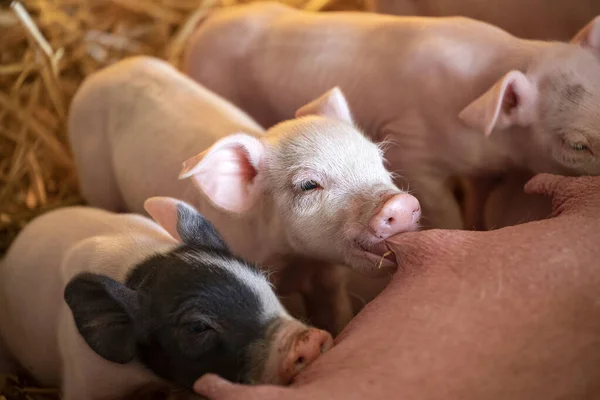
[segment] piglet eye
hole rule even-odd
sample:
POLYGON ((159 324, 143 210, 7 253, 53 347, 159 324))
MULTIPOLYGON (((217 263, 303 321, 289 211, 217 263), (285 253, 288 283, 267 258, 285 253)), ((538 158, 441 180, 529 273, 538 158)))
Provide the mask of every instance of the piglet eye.
POLYGON ((309 180, 301 183, 300 186, 301 190, 305 191, 309 191, 314 190, 320 188, 320 185, 316 182, 313 180, 309 180))
POLYGON ((185 325, 188 332, 196 334, 204 332, 210 329, 208 325, 203 322, 200 321, 194 322, 185 325))
POLYGON ((581 143, 569 143, 569 146, 574 150, 580 152, 585 151, 589 151, 589 148, 585 145, 581 143))

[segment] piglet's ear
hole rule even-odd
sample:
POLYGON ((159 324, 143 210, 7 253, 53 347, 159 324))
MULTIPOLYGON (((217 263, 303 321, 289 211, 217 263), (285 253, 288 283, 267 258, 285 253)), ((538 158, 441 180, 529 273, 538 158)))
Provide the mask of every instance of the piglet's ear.
POLYGON ((577 33, 571 41, 572 43, 579 44, 585 47, 589 47, 595 50, 600 51, 600 16, 597 16, 577 33))
POLYGON ((179 234, 177 228, 177 207, 180 201, 173 198, 165 197, 154 197, 147 199, 144 203, 144 208, 149 215, 175 239, 179 242, 183 242, 183 240, 179 234))
POLYGON ((518 71, 512 71, 507 74, 490 89, 460 112, 459 118, 472 128, 484 132, 486 136, 491 134, 493 130, 502 130, 514 126, 529 126, 534 120, 537 98, 537 88, 524 74, 518 71))
POLYGON ((298 118, 310 115, 317 115, 329 118, 336 119, 350 123, 352 123, 352 118, 349 106, 340 88, 336 86, 315 100, 303 106, 297 110, 295 116, 298 118))
POLYGON ((250 209, 255 203, 260 194, 260 188, 258 182, 259 168, 264 152, 264 146, 257 138, 244 134, 235 134, 220 140, 206 151, 185 161, 179 179, 191 177, 195 185, 218 207, 224 210, 235 213, 242 213, 250 209))
POLYGON ((82 273, 73 278, 67 285, 64 292, 64 298, 71 310, 78 330, 81 335, 94 352, 109 361, 121 364, 128 363, 134 359, 136 351, 136 339, 134 323, 134 317, 139 307, 137 293, 124 285, 106 276, 89 273, 82 273))
POLYGON ((202 247, 206 247, 222 251, 229 251, 228 247, 213 225, 202 215, 196 209, 184 202, 173 198, 165 197, 153 197, 146 200, 144 204, 145 209, 159 225, 160 225, 172 236, 179 241, 191 245, 202 247))

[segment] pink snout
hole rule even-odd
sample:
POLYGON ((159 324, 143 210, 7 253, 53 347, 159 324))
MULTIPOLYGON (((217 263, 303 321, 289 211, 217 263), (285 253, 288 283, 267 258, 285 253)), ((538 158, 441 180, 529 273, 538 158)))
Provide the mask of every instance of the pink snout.
POLYGON ((385 239, 396 234, 404 232, 413 231, 418 228, 418 222, 421 216, 420 206, 419 202, 414 196, 407 194, 399 194, 392 197, 386 201, 376 215, 374 215, 369 223, 369 226, 375 236, 381 239, 385 239))
POLYGON ((282 370, 281 374, 284 382, 289 382, 303 369, 314 361, 323 353, 330 349, 333 345, 333 339, 329 333, 315 328, 311 328, 301 331, 294 340, 288 354, 283 361, 282 370))

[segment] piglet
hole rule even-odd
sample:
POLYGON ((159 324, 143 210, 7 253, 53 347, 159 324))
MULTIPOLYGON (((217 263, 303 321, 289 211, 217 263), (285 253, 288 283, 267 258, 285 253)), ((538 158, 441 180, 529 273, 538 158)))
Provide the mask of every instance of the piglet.
POLYGON ((496 27, 467 18, 413 18, 349 12, 318 13, 302 11, 277 3, 257 3, 213 11, 199 26, 189 43, 185 69, 192 78, 244 109, 260 123, 270 125, 292 117, 298 108, 332 86, 338 85, 347 97, 357 124, 376 142, 388 139, 386 154, 390 170, 398 175, 397 183, 403 187, 406 180, 422 204, 424 227, 462 228, 460 209, 446 183, 451 176, 494 176, 518 169, 534 173, 549 172, 564 175, 600 175, 600 16, 589 23, 568 43, 530 41, 519 39, 496 27))
POLYGON ((600 14, 600 2, 592 0, 576 0, 567 2, 560 0, 513 0, 493 1, 467 0, 366 0, 367 9, 381 13, 408 16, 450 17, 458 15, 477 19, 497 26, 519 37, 530 39, 551 40, 569 40, 583 24, 587 23, 591 16, 600 14))
MULTIPOLYGON (((342 263, 361 271, 375 271, 386 249, 382 241, 391 235, 417 229, 420 216, 419 200, 394 185, 384 163, 381 150, 356 128, 344 96, 338 88, 299 109, 297 118, 278 124, 265 132, 244 113, 217 95, 200 86, 164 62, 152 58, 138 57, 118 63, 88 78, 75 96, 70 110, 69 132, 83 195, 91 205, 109 209, 143 212, 143 199, 153 196, 170 196, 189 202, 214 224, 235 253, 274 272, 279 294, 302 293, 309 316, 316 325, 335 333, 352 317, 351 305, 344 288, 344 271, 330 265, 342 263)), ((395 264, 386 258, 381 271, 395 264)))
POLYGON ((331 347, 332 339, 328 333, 309 327, 290 317, 280 303, 263 273, 255 266, 233 255, 212 225, 191 206, 172 198, 156 197, 145 202, 149 213, 156 216, 161 225, 139 215, 115 214, 102 210, 83 207, 64 208, 41 216, 28 225, 14 241, 0 267, 0 337, 13 358, 43 385, 60 385, 64 400, 118 399, 149 385, 167 382, 179 388, 190 389, 194 381, 208 371, 238 382, 288 384, 299 371, 331 347))

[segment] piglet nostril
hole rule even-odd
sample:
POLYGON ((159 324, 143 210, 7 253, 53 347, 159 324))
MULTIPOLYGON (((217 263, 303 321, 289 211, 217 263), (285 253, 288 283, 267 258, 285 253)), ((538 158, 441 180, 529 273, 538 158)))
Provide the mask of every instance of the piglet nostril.
POLYGON ((305 361, 304 357, 301 356, 296 359, 295 364, 299 366, 303 365, 305 361))
POLYGON ((375 237, 380 239, 384 239, 396 234, 415 230, 417 224, 421 217, 420 205, 417 199, 413 196, 405 193, 401 193, 393 196, 385 201, 380 210, 373 216, 369 222, 369 228, 375 237))

